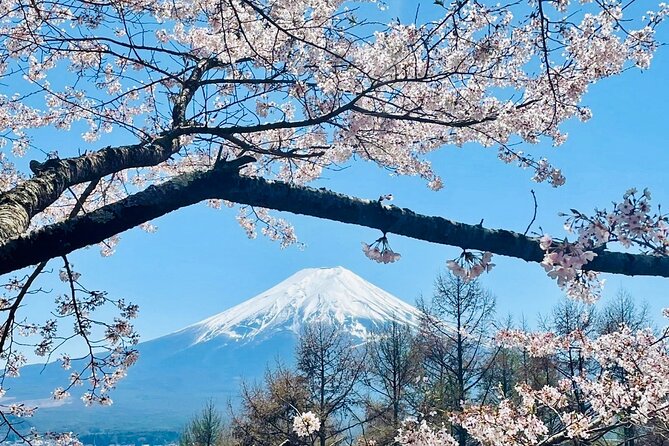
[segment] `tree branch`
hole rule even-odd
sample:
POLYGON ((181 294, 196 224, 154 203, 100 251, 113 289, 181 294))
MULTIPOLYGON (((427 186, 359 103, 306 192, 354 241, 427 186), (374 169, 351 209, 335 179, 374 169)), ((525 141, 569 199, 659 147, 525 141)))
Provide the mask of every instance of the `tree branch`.
MULTIPOLYGON (((32 233, 12 239, 0 246, 0 275, 53 258, 101 241, 109 237, 180 208, 208 199, 223 199, 242 204, 262 207, 367 227, 434 243, 487 251, 532 262, 541 262, 544 254, 536 238, 505 230, 497 230, 456 222, 440 217, 421 215, 407 209, 382 205, 374 200, 364 200, 322 189, 291 185, 287 183, 237 175, 238 169, 247 160, 220 163, 214 170, 184 174, 160 185, 151 186, 141 192, 87 214, 42 228, 32 233)), ((590 270, 629 275, 649 275, 669 277, 669 257, 602 251, 588 266, 590 270)))
POLYGON ((172 153, 171 136, 164 136, 149 143, 105 148, 99 151, 73 158, 48 160, 44 164, 32 160, 31 167, 36 176, 0 195, 0 243, 20 234, 27 229, 32 218, 54 202, 67 188, 77 184, 97 180, 102 177, 125 169, 155 165, 166 160, 172 153))

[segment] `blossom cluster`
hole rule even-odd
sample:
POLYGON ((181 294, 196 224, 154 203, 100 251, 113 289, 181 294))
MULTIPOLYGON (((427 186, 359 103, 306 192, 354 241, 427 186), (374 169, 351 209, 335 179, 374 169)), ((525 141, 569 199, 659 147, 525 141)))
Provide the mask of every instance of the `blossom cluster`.
POLYGON ((438 428, 431 428, 425 419, 419 420, 412 417, 402 420, 402 424, 398 431, 395 441, 402 445, 413 446, 455 446, 458 444, 454 437, 450 434, 449 429, 444 425, 438 428))
POLYGON ((515 404, 507 399, 503 399, 497 406, 473 406, 465 408, 464 412, 452 415, 452 421, 462 426, 477 440, 486 445, 495 446, 503 446, 511 444, 524 445, 537 444, 549 431, 547 427, 536 415, 534 406, 523 404, 515 404))
POLYGON ((396 262, 401 258, 401 255, 391 249, 386 236, 385 235, 371 243, 373 244, 362 243, 362 249, 364 254, 370 259, 379 263, 384 263, 384 264, 396 262))
POLYGON ((447 267, 453 274, 467 282, 474 280, 484 273, 491 271, 495 264, 491 263, 492 257, 492 253, 488 252, 477 252, 466 250, 464 250, 458 258, 447 261, 447 267))
POLYGON ((318 432, 321 426, 321 422, 319 418, 311 411, 307 411, 298 415, 294 417, 293 422, 293 431, 300 437, 307 437, 316 432, 318 432))
MULTIPOLYGON (((669 327, 656 334, 651 329, 633 330, 622 324, 618 331, 591 338, 578 330, 561 336, 551 333, 530 333, 517 330, 501 331, 495 342, 506 348, 519 349, 535 357, 552 357, 566 353, 579 355, 580 361, 592 361, 596 372, 567 374, 554 384, 535 388, 528 384, 518 384, 513 391, 518 396, 500 395, 498 404, 466 404, 462 411, 449 414, 450 423, 463 427, 471 437, 485 446, 532 445, 542 444, 556 438, 587 440, 627 423, 639 427, 654 422, 669 422, 669 386, 669 327), (539 415, 546 412, 557 416, 558 422, 549 424, 539 415)), ((437 444, 452 444, 440 425, 432 426, 428 423, 410 418, 400 429, 397 440, 401 445, 426 446, 437 444), (442 435, 448 440, 444 443, 434 438, 442 435)))
POLYGON ((275 217, 270 213, 268 209, 249 206, 240 206, 239 212, 237 216, 237 221, 248 237, 252 239, 256 238, 258 225, 262 226, 261 233, 273 241, 279 241, 282 248, 288 247, 293 244, 297 243, 297 237, 293 225, 284 219, 275 217))
POLYGON ((550 277, 556 280, 558 285, 571 297, 591 303, 599 298, 603 282, 597 273, 587 270, 587 264, 597 257, 597 249, 610 248, 616 244, 626 249, 635 248, 645 254, 662 255, 669 255, 669 217, 659 212, 652 213, 651 192, 646 188, 640 193, 634 188, 625 192, 621 201, 613 204, 613 210, 596 210, 592 216, 573 209, 566 216, 565 228, 576 235, 576 241, 556 240, 546 233, 540 238, 540 246, 545 253, 542 265, 550 277))

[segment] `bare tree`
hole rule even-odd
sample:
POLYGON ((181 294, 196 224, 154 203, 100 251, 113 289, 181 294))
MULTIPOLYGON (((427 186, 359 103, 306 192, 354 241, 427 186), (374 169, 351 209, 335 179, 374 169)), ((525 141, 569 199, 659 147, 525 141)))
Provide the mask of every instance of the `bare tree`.
MULTIPOLYGON (((561 301, 553 306, 550 317, 540 322, 541 329, 563 336, 576 331, 580 332, 585 336, 593 336, 597 330, 597 315, 595 306, 564 297, 561 301)), ((591 365, 583 359, 582 352, 577 346, 555 357, 553 365, 560 376, 567 378, 571 378, 594 372, 591 365)), ((581 411, 585 411, 586 407, 580 407, 581 411)), ((575 388, 577 396, 581 393, 575 388)))
POLYGON ((599 312, 597 320, 598 331, 603 334, 610 333, 619 330, 621 323, 634 330, 645 328, 649 326, 651 322, 648 313, 648 305, 644 302, 638 302, 626 289, 620 289, 612 299, 606 303, 599 312))
POLYGON ((325 446, 329 439, 339 438, 346 433, 350 434, 352 428, 360 425, 363 421, 351 421, 358 419, 353 409, 360 400, 358 389, 362 382, 365 366, 366 353, 364 345, 355 345, 349 335, 340 331, 337 327, 323 322, 317 322, 306 326, 301 335, 297 349, 297 368, 300 375, 306 382, 309 394, 309 408, 317 414, 321 421, 321 428, 317 434, 319 446, 325 446))
POLYGON ((365 383, 381 399, 368 416, 374 419, 366 429, 373 430, 372 436, 378 445, 393 443, 402 419, 407 415, 407 411, 410 404, 409 394, 421 372, 421 359, 413 329, 409 326, 400 324, 397 320, 393 320, 374 332, 372 340, 368 344, 368 356, 365 383))
POLYGON ((253 385, 243 384, 241 391, 241 409, 232 411, 232 434, 241 446, 275 446, 287 440, 293 445, 305 444, 304 440, 299 438, 293 430, 293 419, 301 410, 305 410, 311 405, 307 384, 304 378, 284 366, 277 365, 276 370, 267 370, 263 385, 253 385))
MULTIPOLYGON (((429 304, 420 301, 419 306, 423 313, 419 338, 424 359, 423 363, 428 377, 432 380, 431 386, 436 386, 440 392, 432 403, 440 410, 461 410, 463 402, 470 401, 477 396, 478 387, 492 364, 496 349, 488 349, 488 340, 493 331, 494 324, 495 298, 490 292, 482 288, 478 281, 467 281, 450 274, 437 276, 433 297, 429 304)), ((455 434, 460 446, 465 446, 467 442, 467 431, 456 425, 455 434)))

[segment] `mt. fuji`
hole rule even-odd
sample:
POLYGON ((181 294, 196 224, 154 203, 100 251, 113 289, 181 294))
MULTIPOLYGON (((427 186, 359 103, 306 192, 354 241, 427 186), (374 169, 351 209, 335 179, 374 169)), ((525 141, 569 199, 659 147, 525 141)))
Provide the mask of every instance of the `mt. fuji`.
POLYGON ((86 408, 75 394, 57 407, 47 398, 55 387, 65 385, 68 374, 56 364, 29 366, 22 369, 22 375, 12 387, 12 395, 19 401, 43 403, 32 423, 40 430, 71 430, 75 432, 132 432, 170 430, 176 431, 210 398, 222 407, 237 395, 242 381, 257 382, 276 360, 290 365, 293 361, 293 353, 299 333, 305 325, 320 321, 333 324, 354 338, 364 341, 369 332, 393 320, 412 326, 417 326, 419 314, 418 310, 344 268, 313 268, 300 271, 268 290, 234 307, 171 334, 139 344, 140 360, 128 370, 128 375, 111 395, 114 401, 113 406, 86 408))
POLYGON ((370 328, 381 326, 385 323, 394 320, 404 324, 415 325, 418 313, 416 309, 342 267, 306 269, 298 272, 277 285, 253 298, 223 312, 184 329, 177 333, 193 333, 197 343, 206 342, 221 336, 238 343, 258 342, 280 332, 288 331, 297 334, 303 325, 319 321, 335 324, 356 337, 364 338, 370 328))

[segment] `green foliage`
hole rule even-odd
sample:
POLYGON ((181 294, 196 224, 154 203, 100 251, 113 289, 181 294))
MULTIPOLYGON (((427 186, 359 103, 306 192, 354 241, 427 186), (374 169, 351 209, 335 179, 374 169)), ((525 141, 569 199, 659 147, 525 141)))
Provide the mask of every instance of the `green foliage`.
POLYGON ((209 400, 206 404, 202 411, 198 415, 194 416, 184 429, 179 439, 179 446, 225 446, 232 443, 227 434, 227 428, 220 413, 216 408, 213 401, 209 400))

